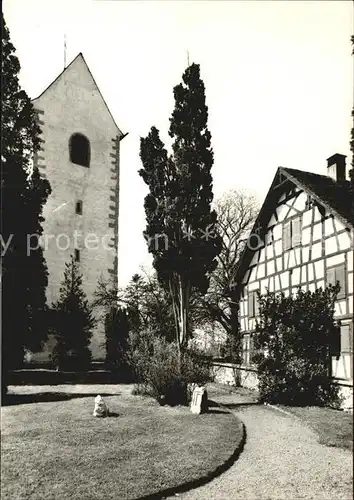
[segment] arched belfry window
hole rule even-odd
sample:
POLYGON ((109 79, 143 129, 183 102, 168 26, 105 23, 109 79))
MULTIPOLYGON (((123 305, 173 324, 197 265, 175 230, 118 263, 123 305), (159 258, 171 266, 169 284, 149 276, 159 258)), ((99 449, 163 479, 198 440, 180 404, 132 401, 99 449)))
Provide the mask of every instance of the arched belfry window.
POLYGON ((78 165, 86 167, 90 167, 90 143, 87 137, 79 133, 74 133, 70 138, 69 145, 70 157, 70 161, 78 165))

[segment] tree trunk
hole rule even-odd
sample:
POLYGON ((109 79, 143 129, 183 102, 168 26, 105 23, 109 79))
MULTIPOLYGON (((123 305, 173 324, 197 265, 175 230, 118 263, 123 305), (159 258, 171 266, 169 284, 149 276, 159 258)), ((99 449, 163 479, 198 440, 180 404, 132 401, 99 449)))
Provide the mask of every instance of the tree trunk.
POLYGON ((175 322, 176 330, 176 339, 180 352, 186 348, 188 341, 188 319, 190 296, 190 282, 185 282, 182 278, 179 277, 170 279, 169 286, 172 299, 175 322))

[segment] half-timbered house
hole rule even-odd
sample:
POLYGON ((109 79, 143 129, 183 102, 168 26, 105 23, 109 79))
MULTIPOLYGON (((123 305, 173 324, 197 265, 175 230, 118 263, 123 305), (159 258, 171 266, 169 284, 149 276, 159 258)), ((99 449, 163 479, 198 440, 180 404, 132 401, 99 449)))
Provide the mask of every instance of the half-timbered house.
POLYGON ((235 280, 239 290, 240 308, 240 324, 243 342, 243 362, 239 375, 244 386, 253 387, 257 385, 257 374, 252 362, 253 343, 252 339, 258 314, 257 290, 264 294, 266 290, 277 292, 283 291, 285 295, 293 293, 299 288, 312 291, 340 281, 340 289, 335 306, 335 317, 340 327, 340 349, 332 353, 332 374, 341 387, 343 393, 350 405, 353 383, 353 289, 354 233, 349 186, 346 176, 346 156, 339 154, 335 154, 327 160, 327 176, 293 169, 279 167, 259 214, 240 263, 235 280))

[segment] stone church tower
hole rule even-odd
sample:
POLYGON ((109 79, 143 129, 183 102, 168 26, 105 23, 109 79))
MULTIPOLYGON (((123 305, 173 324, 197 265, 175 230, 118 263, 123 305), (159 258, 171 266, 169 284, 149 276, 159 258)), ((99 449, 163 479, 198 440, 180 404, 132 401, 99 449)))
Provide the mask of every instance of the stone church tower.
MULTIPOLYGON (((44 254, 49 271, 47 297, 49 306, 58 299, 60 284, 63 280, 65 265, 73 254, 83 276, 83 287, 89 301, 93 300, 99 278, 113 278, 116 284, 118 279, 118 226, 119 204, 119 157, 120 141, 125 137, 117 126, 83 57, 80 53, 33 103, 38 115, 38 121, 42 131, 42 146, 35 159, 41 173, 51 184, 52 192, 44 208, 43 238, 44 254)), ((93 359, 105 359, 104 327, 102 316, 93 335, 91 346, 93 359)), ((51 340, 43 353, 35 356, 39 361, 47 359, 53 340, 51 340)))

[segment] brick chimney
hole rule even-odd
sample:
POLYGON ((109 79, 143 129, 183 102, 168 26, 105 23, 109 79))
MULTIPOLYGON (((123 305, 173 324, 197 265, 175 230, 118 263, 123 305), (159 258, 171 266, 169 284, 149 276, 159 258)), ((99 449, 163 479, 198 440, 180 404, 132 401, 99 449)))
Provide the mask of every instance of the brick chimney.
POLYGON ((334 181, 342 181, 346 180, 346 156, 338 153, 336 153, 327 159, 327 176, 331 177, 334 181))

